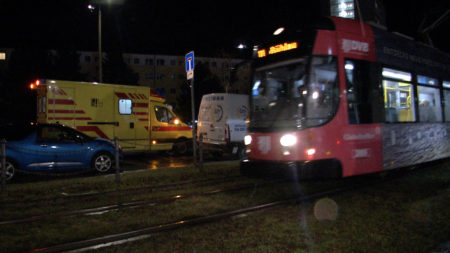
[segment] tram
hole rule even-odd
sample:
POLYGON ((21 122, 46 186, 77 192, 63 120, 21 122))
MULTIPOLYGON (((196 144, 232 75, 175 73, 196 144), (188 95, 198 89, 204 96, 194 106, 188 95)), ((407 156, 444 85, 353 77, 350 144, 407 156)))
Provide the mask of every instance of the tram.
POLYGON ((450 157, 450 55, 396 33, 391 33, 380 27, 349 19, 329 17, 316 28, 291 32, 287 30, 255 49, 253 64, 253 79, 250 100, 250 119, 245 140, 247 157, 240 162, 241 173, 247 175, 257 175, 263 172, 287 172, 299 178, 334 177, 344 177, 379 172, 450 157))

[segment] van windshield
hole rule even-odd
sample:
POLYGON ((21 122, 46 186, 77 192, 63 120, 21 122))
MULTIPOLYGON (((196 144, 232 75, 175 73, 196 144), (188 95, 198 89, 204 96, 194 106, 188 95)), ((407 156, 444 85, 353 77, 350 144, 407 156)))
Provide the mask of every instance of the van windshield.
POLYGON ((336 63, 335 57, 327 56, 315 56, 310 58, 303 58, 288 62, 260 68, 256 70, 253 83, 252 94, 251 118, 249 127, 251 131, 259 131, 278 129, 283 130, 287 128, 303 128, 321 125, 330 120, 336 111, 338 103, 338 97, 336 63))

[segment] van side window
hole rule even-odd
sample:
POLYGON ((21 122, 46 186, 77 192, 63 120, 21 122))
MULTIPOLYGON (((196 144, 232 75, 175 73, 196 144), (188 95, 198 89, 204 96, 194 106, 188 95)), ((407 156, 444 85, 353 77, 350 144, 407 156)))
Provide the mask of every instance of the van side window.
POLYGON ((172 121, 174 117, 173 116, 172 114, 167 108, 159 106, 156 106, 154 107, 156 119, 160 122, 164 122, 168 123, 172 121))

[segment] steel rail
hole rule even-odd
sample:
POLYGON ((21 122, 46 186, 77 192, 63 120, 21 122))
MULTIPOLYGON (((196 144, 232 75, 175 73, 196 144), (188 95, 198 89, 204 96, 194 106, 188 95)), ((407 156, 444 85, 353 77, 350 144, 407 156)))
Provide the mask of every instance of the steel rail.
MULTIPOLYGON (((346 186, 348 187, 343 187, 303 196, 296 196, 278 201, 270 202, 254 206, 218 213, 210 215, 187 219, 183 219, 168 223, 156 225, 136 230, 89 239, 41 248, 30 250, 33 252, 60 252, 65 251, 76 252, 80 252, 118 245, 132 241, 142 240, 149 237, 153 234, 163 232, 184 228, 192 226, 205 224, 244 214, 250 213, 267 209, 278 206, 305 201, 309 201, 347 191, 355 189, 357 186, 346 186)), ((367 184, 360 184, 359 186, 367 187, 367 184)))
MULTIPOLYGON (((48 247, 33 249, 32 252, 59 252, 63 251, 78 252, 83 252, 123 244, 128 242, 141 240, 149 237, 154 234, 199 225, 210 223, 232 217, 250 213, 288 204, 315 200, 323 197, 345 192, 352 190, 368 187, 380 183, 384 183, 398 178, 404 175, 409 170, 396 170, 387 178, 379 178, 366 182, 362 182, 346 186, 307 195, 298 195, 285 199, 248 207, 194 218, 190 218, 152 226, 136 230, 84 240, 55 245, 48 247)), ((435 164, 431 163, 429 170, 439 166, 435 164)), ((426 166, 418 166, 419 169, 422 169, 426 166)))
POLYGON ((108 191, 98 192, 91 192, 74 194, 62 193, 58 196, 37 199, 23 200, 10 200, 0 201, 0 205, 5 206, 5 205, 20 204, 32 204, 38 202, 52 201, 61 200, 69 200, 81 198, 87 198, 108 195, 116 194, 121 193, 126 193, 130 194, 139 191, 145 190, 164 189, 175 188, 184 186, 189 185, 197 185, 202 186, 210 184, 225 182, 240 178, 246 178, 239 175, 238 176, 224 177, 218 178, 206 179, 191 181, 185 181, 166 184, 154 185, 122 189, 108 191))
POLYGON ((196 196, 208 196, 221 193, 237 191, 242 190, 274 184, 286 181, 284 180, 277 180, 273 181, 260 183, 247 184, 240 186, 227 188, 217 189, 199 193, 183 194, 178 194, 165 198, 154 199, 148 200, 143 200, 123 203, 90 208, 75 210, 66 212, 48 213, 44 215, 35 215, 28 217, 20 218, 9 220, 0 221, 0 225, 14 224, 36 222, 40 220, 64 217, 87 215, 97 215, 102 214, 113 211, 126 209, 131 208, 139 208, 151 206, 155 206, 160 204, 164 204, 171 203, 175 201, 180 199, 184 199, 196 196))

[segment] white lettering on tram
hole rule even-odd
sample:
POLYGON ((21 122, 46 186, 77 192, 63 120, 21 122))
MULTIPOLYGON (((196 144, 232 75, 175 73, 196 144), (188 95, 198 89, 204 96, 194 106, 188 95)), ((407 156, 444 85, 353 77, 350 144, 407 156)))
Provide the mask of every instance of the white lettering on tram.
POLYGON ((270 136, 262 136, 258 137, 258 147, 259 151, 263 154, 267 154, 270 151, 271 147, 271 141, 270 136))
POLYGON ((356 40, 342 39, 342 48, 345 53, 349 53, 351 51, 355 51, 364 53, 368 53, 369 51, 369 43, 365 42, 357 41, 356 40))
POLYGON ((354 149, 353 152, 353 157, 354 159, 359 158, 365 158, 370 157, 370 151, 367 147, 366 149, 354 149))
POLYGON ((370 133, 365 133, 367 134, 345 134, 343 137, 344 140, 365 140, 374 139, 375 137, 375 135, 370 133))

